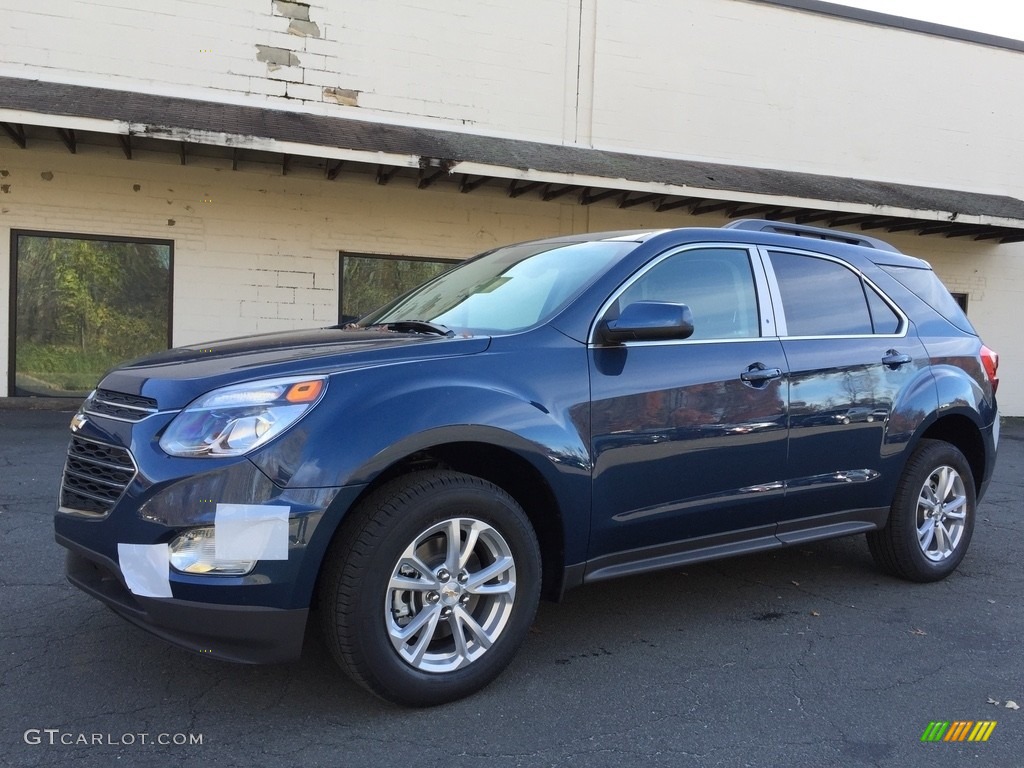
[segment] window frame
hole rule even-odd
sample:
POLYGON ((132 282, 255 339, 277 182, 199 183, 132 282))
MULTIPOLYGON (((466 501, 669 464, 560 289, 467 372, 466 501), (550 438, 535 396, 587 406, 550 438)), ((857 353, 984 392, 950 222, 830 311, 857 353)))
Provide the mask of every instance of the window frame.
MULTIPOLYGON (((340 250, 338 265, 338 290, 337 311, 338 325, 345 324, 344 301, 345 279, 344 275, 345 267, 344 259, 348 257, 392 261, 425 262, 439 264, 448 264, 455 265, 463 263, 466 259, 451 258, 410 256, 398 254, 385 254, 340 250)), ((371 311, 374 311, 380 307, 374 307, 371 311)))
POLYGON ((652 340, 630 340, 617 343, 615 347, 734 343, 751 343, 777 337, 773 304, 764 265, 755 247, 747 243, 709 241, 673 247, 651 259, 619 285, 602 304, 593 321, 588 336, 588 344, 592 346, 608 346, 602 341, 599 331, 600 324, 621 295, 647 274, 652 269, 667 259, 684 252, 695 250, 721 249, 743 251, 747 255, 754 284, 754 297, 756 302, 759 334, 755 336, 735 338, 652 340))
POLYGON ((778 334, 783 340, 865 338, 906 338, 909 328, 909 319, 900 307, 866 275, 859 269, 843 259, 822 253, 795 248, 763 245, 757 247, 768 278, 778 334), (897 333, 842 334, 790 335, 781 296, 781 289, 769 255, 772 251, 833 262, 850 271, 860 280, 863 297, 869 318, 874 322, 867 299, 862 291, 870 287, 887 304, 900 320, 900 326, 897 333))
MULTIPOLYGON (((17 397, 16 377, 17 373, 17 310, 18 288, 18 263, 20 254, 18 243, 19 237, 26 237, 130 243, 148 245, 167 246, 169 250, 168 259, 168 286, 167 349, 173 348, 174 312, 174 283, 175 241, 171 239, 117 235, 12 228, 10 232, 9 253, 9 300, 7 390, 9 397, 17 397)), ((22 395, 26 397, 48 397, 45 395, 22 395)))

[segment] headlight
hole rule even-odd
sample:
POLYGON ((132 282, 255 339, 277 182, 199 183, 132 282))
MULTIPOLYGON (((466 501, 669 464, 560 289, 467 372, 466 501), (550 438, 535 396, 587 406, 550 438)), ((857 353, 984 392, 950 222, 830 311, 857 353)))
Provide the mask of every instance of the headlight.
POLYGON ((169 455, 187 457, 225 457, 242 455, 265 444, 290 427, 321 399, 327 384, 327 377, 293 377, 253 382, 225 387, 205 394, 186 407, 171 423, 159 442, 160 447, 169 455))

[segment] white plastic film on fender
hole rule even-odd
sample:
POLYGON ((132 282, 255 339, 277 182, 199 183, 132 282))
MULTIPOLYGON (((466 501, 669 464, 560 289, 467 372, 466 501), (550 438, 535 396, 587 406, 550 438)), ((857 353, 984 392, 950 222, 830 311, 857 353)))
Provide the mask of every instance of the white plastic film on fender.
POLYGON ((129 590, 136 596, 168 598, 173 597, 169 581, 170 563, 169 544, 150 545, 118 543, 118 558, 121 571, 129 590))
POLYGON ((273 505, 217 504, 215 518, 215 555, 218 560, 288 560, 288 530, 290 506, 273 505))

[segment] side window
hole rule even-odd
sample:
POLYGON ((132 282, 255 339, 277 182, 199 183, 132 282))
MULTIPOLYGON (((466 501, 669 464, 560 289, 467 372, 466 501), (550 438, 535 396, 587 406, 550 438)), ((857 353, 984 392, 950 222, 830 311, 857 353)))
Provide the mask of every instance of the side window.
MULTIPOLYGON (((868 335, 874 332, 864 286, 858 274, 836 262, 805 255, 774 251, 769 254, 779 287, 789 336, 868 335)), ((892 314, 891 310, 876 296, 877 302, 892 314)), ((879 332, 891 332, 880 328, 886 326, 882 317, 879 332)))
POLYGON ((690 339, 713 339, 750 338, 759 336, 758 313, 754 279, 747 250, 733 248, 708 248, 682 251, 663 260, 640 277, 619 296, 619 309, 637 301, 657 301, 687 304, 693 314, 694 332, 690 339))
POLYGON ((894 334, 899 332, 901 324, 901 319, 885 301, 870 286, 865 284, 864 291, 867 297, 874 333, 879 334, 894 334))

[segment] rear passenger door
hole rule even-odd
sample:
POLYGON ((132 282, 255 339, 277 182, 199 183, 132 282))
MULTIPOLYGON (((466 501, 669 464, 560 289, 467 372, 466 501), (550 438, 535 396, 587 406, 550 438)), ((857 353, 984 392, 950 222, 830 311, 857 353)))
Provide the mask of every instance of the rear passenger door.
POLYGON ((894 402, 927 364, 926 351, 903 313, 858 271, 843 261, 821 254, 773 248, 762 248, 775 302, 775 313, 790 374, 790 434, 785 503, 777 535, 788 542, 816 536, 822 526, 845 527, 852 531, 864 529, 883 518, 891 478, 887 478, 883 441, 894 402))

